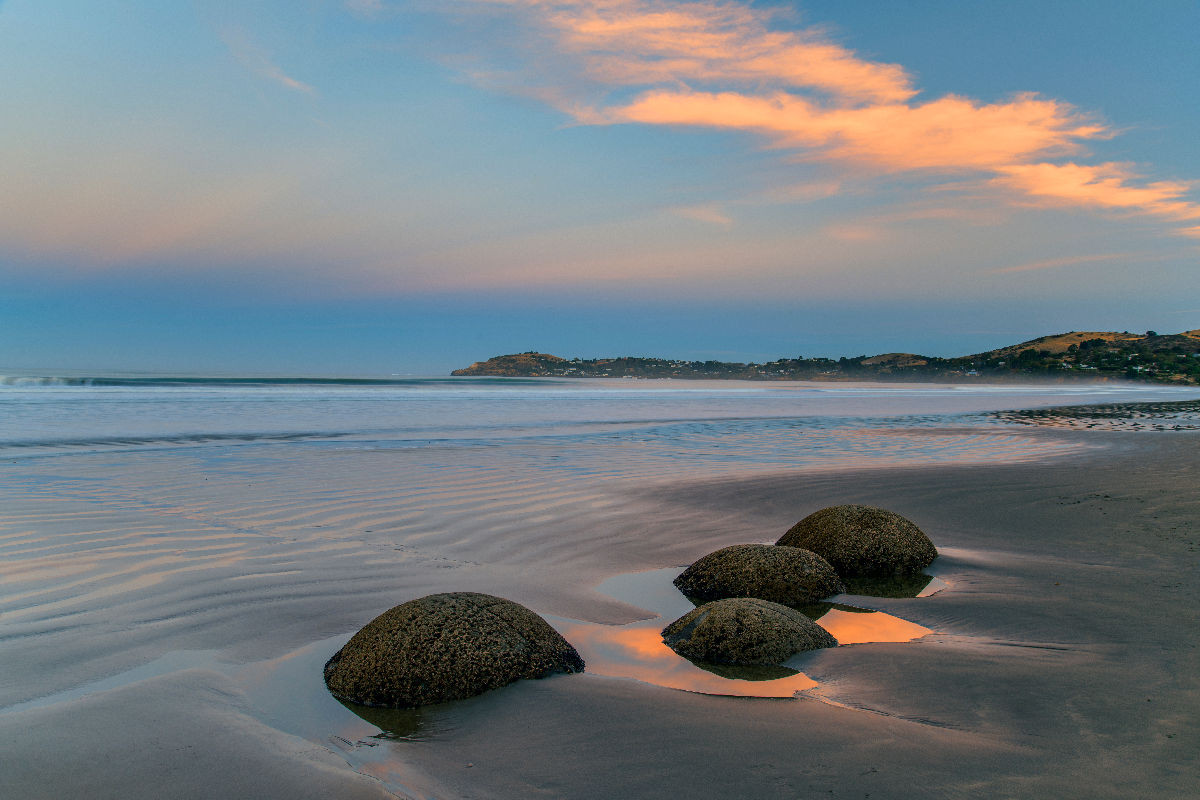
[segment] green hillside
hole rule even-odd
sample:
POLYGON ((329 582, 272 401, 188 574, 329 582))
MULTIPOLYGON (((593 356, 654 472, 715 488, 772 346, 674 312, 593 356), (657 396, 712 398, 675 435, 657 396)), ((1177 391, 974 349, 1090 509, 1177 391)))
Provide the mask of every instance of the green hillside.
POLYGON ((1000 380, 1036 377, 1060 380, 1085 379, 1122 379, 1200 385, 1200 329, 1173 334, 1114 332, 1071 332, 1043 337, 977 354, 948 358, 905 353, 891 353, 850 358, 786 358, 764 363, 697 361, 636 357, 571 359, 535 352, 498 356, 450 373, 456 376, 725 379, 768 380, 1000 380))

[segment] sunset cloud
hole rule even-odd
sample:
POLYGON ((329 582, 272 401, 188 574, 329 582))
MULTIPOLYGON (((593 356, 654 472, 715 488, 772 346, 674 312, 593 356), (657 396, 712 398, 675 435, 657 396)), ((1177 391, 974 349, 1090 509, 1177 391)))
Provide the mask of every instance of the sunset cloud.
POLYGON ((253 41, 245 30, 235 27, 228 27, 221 31, 221 38, 237 61, 249 71, 263 78, 274 82, 290 90, 312 95, 317 92, 313 87, 288 75, 281 67, 274 62, 266 51, 253 41))
MULTIPOLYGON (((1034 201, 1049 205, 1086 206, 1154 215, 1173 220, 1200 219, 1200 205, 1184 199, 1192 187, 1189 183, 1174 181, 1159 181, 1134 184, 1140 178, 1128 165, 1109 163, 1094 165, 1037 163, 1003 167, 998 170, 1002 176, 993 181, 998 185, 1018 190, 1034 201)), ((1191 227, 1179 231, 1191 236, 1191 227)))
POLYGON ((670 2, 663 0, 475 0, 475 4, 527 10, 532 26, 548 36, 555 47, 580 59, 589 78, 612 85, 639 86, 658 84, 774 86, 823 92, 841 102, 900 102, 917 93, 901 66, 865 61, 818 31, 782 31, 770 27, 776 13, 730 2, 670 2))
POLYGON ((621 107, 609 109, 609 120, 652 124, 701 126, 751 131, 769 138, 779 147, 818 152, 824 158, 869 164, 887 171, 927 170, 948 171, 995 169, 1036 156, 1077 151, 1078 140, 1102 135, 1105 130, 1062 104, 1026 95, 1007 103, 983 105, 953 95, 920 105, 884 104, 847 108, 827 108, 806 99, 783 93, 763 97, 744 94, 652 91, 621 107))
POLYGON ((731 217, 715 205, 694 206, 674 208, 669 211, 675 215, 682 218, 722 226, 732 225, 733 221, 731 217))
POLYGON ((1094 263, 1121 259, 1130 260, 1144 260, 1147 255, 1138 253, 1104 253, 1044 259, 1000 268, 992 270, 992 274, 1002 274, 1046 270, 1072 266, 1080 264, 1094 263))
POLYGON ((1053 163, 1047 159, 1087 157, 1086 144, 1115 135, 1105 124, 1067 103, 1026 92, 998 102, 983 102, 955 94, 921 100, 912 77, 902 66, 868 60, 836 42, 821 28, 790 28, 776 10, 757 8, 744 2, 655 0, 461 0, 455 7, 509 10, 539 39, 538 53, 552 52, 565 61, 532 77, 539 87, 520 91, 542 97, 583 125, 630 124, 705 128, 747 132, 800 161, 827 163, 860 173, 983 176, 991 185, 1016 194, 1023 204, 1050 205, 1151 215, 1174 221, 1197 218, 1200 207, 1186 198, 1190 185, 1174 181, 1140 183, 1130 167, 1114 164, 1053 163))

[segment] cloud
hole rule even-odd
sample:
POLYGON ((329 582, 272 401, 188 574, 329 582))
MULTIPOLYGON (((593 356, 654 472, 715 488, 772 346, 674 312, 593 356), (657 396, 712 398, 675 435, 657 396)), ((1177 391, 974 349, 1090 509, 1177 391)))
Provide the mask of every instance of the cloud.
MULTIPOLYGON (((1173 220, 1200 219, 1200 205, 1184 199, 1191 188, 1189 183, 1174 181, 1155 181, 1136 185, 1130 182, 1141 179, 1127 164, 1105 163, 1096 165, 1036 163, 1004 166, 997 170, 1002 175, 994 180, 995 184, 1020 191, 1036 203, 1048 205, 1064 205, 1085 206, 1154 215, 1173 220)), ((1191 235, 1195 228, 1183 228, 1180 233, 1191 235)))
POLYGON ((869 102, 899 102, 916 94, 908 75, 900 66, 865 61, 816 30, 788 31, 772 29, 771 23, 778 13, 732 2, 669 2, 665 0, 475 0, 467 5, 507 8, 525 12, 529 23, 558 50, 577 56, 587 76, 603 84, 629 86, 676 83, 757 86, 764 84, 819 91, 837 98, 869 102))
POLYGON ((674 208, 669 211, 678 217, 721 226, 730 226, 733 222, 732 218, 715 205, 705 205, 674 208))
POLYGON ((844 191, 843 185, 840 181, 828 180, 802 182, 770 187, 760 193, 757 198, 765 202, 780 203, 809 203, 835 196, 844 191))
POLYGON ((699 126, 751 131, 770 138, 777 147, 809 151, 811 156, 867 164, 886 171, 938 170, 947 171, 994 169, 1039 155, 1078 151, 1078 140, 1102 135, 1103 128, 1086 120, 1062 104, 1026 95, 1002 104, 980 104, 952 95, 922 105, 882 104, 848 108, 829 108, 801 97, 783 93, 761 97, 733 92, 718 93, 650 91, 627 105, 610 109, 606 117, 613 122, 625 121, 664 125, 699 126))
MULTIPOLYGON (((902 66, 868 60, 833 40, 824 29, 788 26, 779 11, 732 0, 458 0, 453 9, 509 13, 535 41, 521 43, 530 56, 525 69, 507 72, 525 96, 540 97, 584 125, 631 124, 706 128, 746 132, 801 161, 826 163, 862 175, 978 176, 1029 203, 1151 215, 1174 221, 1200 216, 1200 206, 1186 198, 1190 185, 1172 181, 1141 183, 1130 167, 1113 164, 1052 163, 1051 159, 1087 157, 1086 144, 1115 135, 1106 124, 1062 101, 1027 92, 989 103, 954 94, 928 99, 920 98, 912 76, 902 66)), ((1200 236, 1195 227, 1178 232, 1200 236)))
POLYGON ((247 32, 239 27, 226 27, 221 32, 221 38, 237 61, 244 67, 258 76, 275 82, 291 90, 311 95, 316 93, 315 88, 286 74, 281 67, 274 63, 267 52, 251 40, 247 32))
POLYGON ((1145 261, 1146 254, 1134 253, 1107 253, 1103 254, 1082 255, 1040 260, 991 270, 992 274, 1002 274, 1053 269, 1080 264, 1115 260, 1119 259, 1140 260, 1145 261))

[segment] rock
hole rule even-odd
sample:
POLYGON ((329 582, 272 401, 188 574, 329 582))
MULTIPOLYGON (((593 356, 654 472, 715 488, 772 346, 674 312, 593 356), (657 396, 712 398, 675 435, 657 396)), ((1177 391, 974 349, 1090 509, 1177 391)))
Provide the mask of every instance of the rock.
POLYGON ((915 524, 898 514, 882 509, 859 505, 839 505, 820 510, 803 519, 790 529, 778 540, 777 545, 807 548, 824 557, 844 579, 863 576, 883 576, 918 572, 931 563, 938 554, 932 542, 915 524))
POLYGON ((396 606, 368 623, 325 664, 324 677, 330 692, 339 699, 370 706, 409 708, 470 697, 524 678, 540 678, 556 672, 582 672, 585 666, 577 651, 538 615, 515 602, 485 594, 461 592, 431 595, 396 606))
POLYGON ((727 598, 704 604, 664 628, 662 632, 664 642, 684 658, 719 664, 750 665, 777 665, 802 651, 838 646, 835 638, 800 612, 779 604, 756 598, 727 598))
POLYGON ((844 591, 844 587, 833 567, 817 553, 796 547, 753 544, 743 544, 724 548, 709 554, 694 563, 675 579, 674 583, 685 595, 702 600, 712 600, 730 597, 753 597, 787 605, 804 605, 844 591))

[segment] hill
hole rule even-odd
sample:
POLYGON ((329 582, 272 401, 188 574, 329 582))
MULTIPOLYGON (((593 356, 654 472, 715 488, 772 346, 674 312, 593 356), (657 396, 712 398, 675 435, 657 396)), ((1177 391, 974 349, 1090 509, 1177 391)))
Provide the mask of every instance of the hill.
POLYGON ((494 357, 485 362, 477 362, 464 369, 454 370, 451 374, 456 376, 465 375, 516 377, 535 377, 565 374, 563 366, 571 362, 557 356, 529 351, 530 352, 494 357))
POLYGON ((535 352, 499 356, 450 373, 459 376, 729 379, 762 380, 1013 380, 1034 377, 1054 379, 1122 379, 1200 385, 1200 329, 1173 334, 1114 332, 1070 332, 1052 335, 967 356, 944 358, 907 353, 891 353, 851 358, 798 358, 759 363, 695 361, 631 357, 568 360, 557 356, 535 352))

